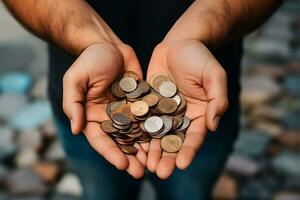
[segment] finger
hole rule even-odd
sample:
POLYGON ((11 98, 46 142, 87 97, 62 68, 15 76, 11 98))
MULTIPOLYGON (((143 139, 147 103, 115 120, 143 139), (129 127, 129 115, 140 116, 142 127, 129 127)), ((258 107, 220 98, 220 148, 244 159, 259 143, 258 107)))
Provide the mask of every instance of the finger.
POLYGON ((147 159, 147 155, 146 153, 140 144, 136 143, 135 142, 134 147, 137 148, 138 152, 137 151, 136 157, 143 166, 144 168, 146 167, 147 159))
POLYGON ((127 156, 129 163, 127 170, 127 171, 133 178, 138 179, 142 177, 143 177, 144 173, 144 169, 145 169, 144 167, 135 156, 131 155, 127 155, 127 156))
POLYGON ((203 116, 192 121, 191 124, 186 133, 186 136, 181 149, 180 150, 176 159, 176 164, 177 168, 184 170, 185 169, 190 165, 200 147, 203 143, 205 138, 206 133, 206 129, 205 120, 203 116))
POLYGON ((213 66, 208 66, 211 70, 210 69, 204 77, 204 87, 207 92, 208 99, 208 103, 206 111, 206 124, 209 130, 214 131, 216 131, 217 127, 218 127, 220 118, 221 118, 227 109, 228 107, 227 85, 226 71, 216 62, 213 66))
POLYGON ((146 154, 148 154, 150 145, 150 142, 145 142, 147 143, 140 143, 140 145, 143 149, 146 154))
POLYGON ((162 151, 160 145, 160 139, 155 139, 153 138, 150 143, 149 147, 149 151, 147 161, 147 167, 149 171, 154 173, 155 172, 160 159, 162 154, 162 151))
POLYGON ((177 153, 173 153, 163 152, 161 159, 158 164, 156 171, 157 176, 162 179, 167 179, 172 174, 175 169, 175 164, 177 153))
POLYGON ((87 80, 88 80, 83 71, 79 68, 75 68, 72 66, 66 73, 64 76, 63 81, 63 109, 65 113, 69 119, 71 123, 71 129, 73 134, 77 134, 80 133, 85 125, 85 121, 86 121, 85 117, 84 108, 84 98, 85 100, 84 94, 87 89, 86 86, 87 80))
POLYGON ((123 170, 127 169, 129 165, 128 159, 125 154, 121 151, 114 141, 105 133, 101 130, 99 123, 93 122, 88 122, 86 127, 84 131, 84 133, 88 141, 93 148, 109 162, 114 165, 117 169, 123 170))
POLYGON ((121 45, 119 46, 118 46, 120 50, 121 51, 124 58, 124 65, 125 71, 132 71, 136 73, 137 73, 140 78, 140 80, 143 80, 143 75, 140 64, 136 55, 133 49, 133 48, 128 45, 121 45))

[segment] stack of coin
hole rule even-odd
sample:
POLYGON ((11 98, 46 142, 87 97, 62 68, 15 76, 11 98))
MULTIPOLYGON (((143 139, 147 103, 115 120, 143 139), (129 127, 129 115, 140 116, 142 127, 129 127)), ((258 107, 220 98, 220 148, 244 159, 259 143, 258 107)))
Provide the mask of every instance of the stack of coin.
POLYGON ((124 153, 133 154, 137 154, 137 149, 132 145, 136 142, 141 143, 149 142, 153 138, 157 138, 161 139, 161 148, 167 152, 177 152, 181 147, 185 138, 185 134, 190 124, 190 119, 185 116, 186 106, 186 100, 178 93, 176 85, 171 80, 169 77, 161 74, 155 76, 150 80, 150 86, 148 82, 140 80, 137 74, 131 71, 129 71, 124 73, 122 78, 114 82, 111 86, 108 95, 112 94, 110 103, 108 103, 107 110, 110 120, 108 120, 101 122, 101 126, 102 130, 110 135, 119 146, 124 153))

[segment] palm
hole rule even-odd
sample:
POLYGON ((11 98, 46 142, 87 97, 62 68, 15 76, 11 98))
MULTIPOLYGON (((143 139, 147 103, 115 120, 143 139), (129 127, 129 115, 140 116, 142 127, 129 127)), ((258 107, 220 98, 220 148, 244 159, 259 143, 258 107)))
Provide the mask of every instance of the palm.
MULTIPOLYGON (((186 114, 192 121, 181 149, 178 153, 169 153, 161 151, 159 139, 152 139, 150 144, 147 165, 150 170, 157 173, 158 176, 162 178, 167 178, 177 166, 178 168, 185 169, 190 164, 205 138, 207 128, 214 129, 212 124, 207 122, 209 117, 212 113, 208 111, 209 102, 214 100, 214 89, 210 88, 213 81, 212 75, 213 77, 217 73, 223 73, 223 69, 220 67, 215 59, 205 46, 196 41, 184 41, 175 45, 161 45, 156 48, 152 56, 147 74, 148 78, 158 73, 168 74, 176 84, 180 93, 187 101, 187 107, 186 114)), ((221 81, 225 86, 226 84, 226 79, 221 81)))
MULTIPOLYGON (((84 80, 77 85, 77 89, 80 90, 84 100, 79 103, 84 104, 84 113, 86 121, 86 124, 83 131, 90 145, 106 159, 120 169, 126 169, 128 173, 137 178, 142 176, 144 172, 144 168, 146 160, 146 155, 142 148, 137 144, 134 145, 138 150, 136 156, 123 154, 114 141, 109 136, 109 135, 102 131, 99 123, 109 118, 106 112, 107 103, 111 101, 110 96, 107 91, 112 82, 119 78, 124 70, 140 70, 138 66, 133 69, 126 66, 123 67, 126 62, 122 60, 125 59, 129 60, 132 58, 128 58, 128 54, 122 56, 114 47, 101 45, 101 47, 95 47, 88 49, 82 54, 68 71, 65 76, 69 76, 79 74, 80 79, 84 80)), ((121 54, 123 53, 121 49, 121 54)))

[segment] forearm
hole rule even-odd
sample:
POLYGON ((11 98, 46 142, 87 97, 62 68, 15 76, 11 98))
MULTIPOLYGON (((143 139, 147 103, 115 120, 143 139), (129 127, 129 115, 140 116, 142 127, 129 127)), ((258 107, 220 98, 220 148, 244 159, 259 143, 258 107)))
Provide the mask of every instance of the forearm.
POLYGON ((216 49, 222 44, 224 44, 241 37, 256 28, 265 21, 280 4, 283 0, 263 0, 265 1, 251 0, 196 0, 178 20, 166 36, 165 40, 177 40, 192 39, 199 40, 206 44, 211 49, 216 49))
POLYGON ((82 52, 85 48, 94 43, 101 42, 117 43, 121 41, 118 38, 109 27, 101 18, 85 1, 81 0, 27 0, 23 1, 17 0, 3 0, 7 7, 13 14, 17 20, 21 22, 26 28, 38 36, 54 43, 67 52, 76 56, 82 52))

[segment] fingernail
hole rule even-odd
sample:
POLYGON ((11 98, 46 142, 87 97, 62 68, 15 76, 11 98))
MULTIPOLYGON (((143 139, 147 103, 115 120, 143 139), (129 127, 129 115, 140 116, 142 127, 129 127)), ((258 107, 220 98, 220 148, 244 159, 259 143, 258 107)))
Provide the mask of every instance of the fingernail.
POLYGON ((220 118, 218 115, 217 117, 215 117, 214 121, 215 131, 217 129, 219 124, 220 118))
POLYGON ((70 121, 72 134, 73 132, 74 134, 73 130, 74 122, 71 118, 70 121))

